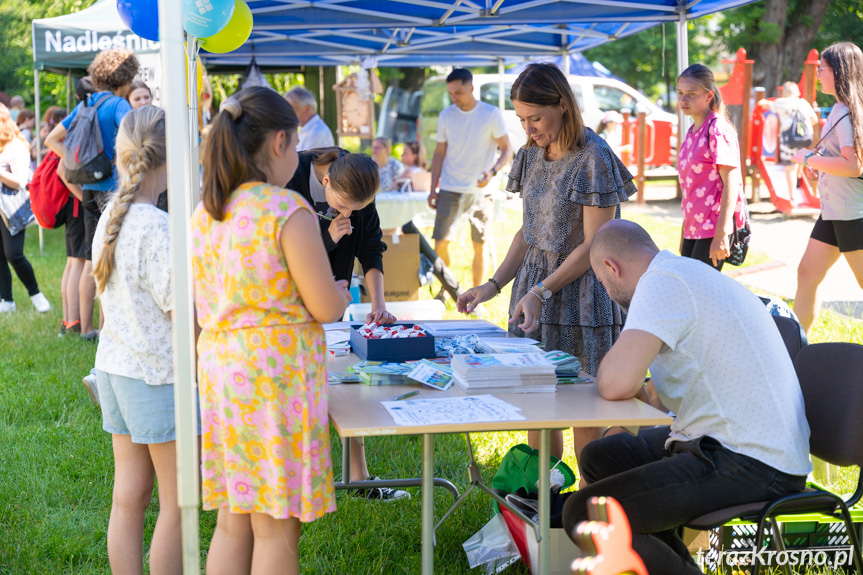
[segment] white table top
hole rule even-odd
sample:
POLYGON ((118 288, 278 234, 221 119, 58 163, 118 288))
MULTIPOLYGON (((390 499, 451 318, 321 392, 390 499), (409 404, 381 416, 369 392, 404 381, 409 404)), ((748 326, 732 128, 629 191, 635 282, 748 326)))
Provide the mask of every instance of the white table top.
MULTIPOLYGON (((464 396, 463 392, 453 386, 448 391, 440 391, 418 384, 371 386, 363 384, 337 384, 329 386, 329 418, 342 438, 379 435, 413 435, 417 434, 552 429, 575 427, 601 427, 611 425, 631 427, 671 424, 669 415, 637 400, 609 401, 602 398, 594 384, 576 384, 558 385, 556 393, 491 394, 496 397, 520 408, 525 420, 517 421, 465 423, 416 426, 398 426, 380 403, 408 391, 421 390, 413 399, 423 399, 464 396)), ((343 371, 360 360, 354 354, 335 358, 330 357, 328 366, 331 371, 343 371)))

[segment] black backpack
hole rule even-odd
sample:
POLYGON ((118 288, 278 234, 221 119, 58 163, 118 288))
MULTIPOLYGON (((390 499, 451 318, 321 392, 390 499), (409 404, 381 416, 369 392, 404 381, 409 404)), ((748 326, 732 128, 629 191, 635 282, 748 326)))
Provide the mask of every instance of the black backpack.
POLYGON ((101 129, 98 117, 98 109, 107 101, 117 96, 108 95, 100 98, 95 104, 88 106, 86 100, 73 119, 65 136, 63 161, 68 182, 76 184, 91 184, 110 178, 113 172, 113 160, 105 153, 101 129))
POLYGON ((800 110, 795 108, 791 112, 791 125, 781 135, 782 143, 789 148, 794 149, 808 148, 812 145, 814 133, 811 125, 806 117, 800 110))

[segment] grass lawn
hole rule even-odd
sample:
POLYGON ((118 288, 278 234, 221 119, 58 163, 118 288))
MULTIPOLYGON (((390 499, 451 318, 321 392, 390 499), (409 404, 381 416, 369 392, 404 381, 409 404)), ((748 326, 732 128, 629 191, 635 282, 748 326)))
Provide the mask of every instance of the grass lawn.
MULTIPOLYGON (((80 380, 92 367, 96 346, 75 337, 57 338, 61 318, 59 282, 65 264, 63 230, 45 231, 45 255, 39 253, 37 230, 29 229, 26 252, 34 267, 42 290, 55 308, 46 315, 36 314, 20 282, 13 280, 18 312, 0 316, 0 476, 4 487, 0 492, 0 574, 110 573, 105 542, 111 499, 113 468, 110 436, 101 430, 101 413, 90 402, 80 380)), ((321 574, 418 574, 420 567, 420 489, 411 489, 411 501, 380 505, 355 500, 340 492, 337 497, 339 511, 305 527, 299 548, 303 572, 321 574)), ((440 574, 470 573, 461 545, 489 518, 490 500, 473 493, 437 533, 436 564, 440 574)), ((368 441, 367 451, 371 473, 388 478, 420 475, 420 438, 401 438, 375 438, 368 441)), ((463 491, 467 486, 465 436, 439 436, 436 440, 436 476, 450 479, 463 491)), ((484 478, 490 480, 507 448, 526 439, 525 432, 476 434, 472 436, 476 456, 483 469, 484 478)), ((863 344, 863 322, 824 312, 811 336, 811 341, 849 341, 863 344)), ((502 261, 512 235, 520 224, 520 212, 508 209, 505 220, 495 224, 496 262, 502 261)), ((648 228, 661 247, 675 248, 679 232, 676 226, 651 217, 632 218, 648 228)), ((454 268, 462 282, 469 282, 470 244, 466 226, 459 241, 452 244, 454 268)), ((503 294, 487 304, 486 318, 505 326, 510 287, 506 287, 503 294)), ((204 558, 215 524, 215 512, 201 513, 201 545, 204 558)), ((452 501, 445 490, 436 490, 435 507, 439 518, 452 501)), ((339 440, 333 433, 333 460, 336 476, 340 477, 341 449, 339 440)), ((844 472, 837 477, 837 488, 847 492, 855 476, 844 472)), ((147 540, 151 535, 158 504, 154 496, 146 527, 147 540)), ((565 462, 577 470, 568 437, 565 462)), ((422 290, 422 298, 431 298, 437 292, 434 286, 422 290)), ((506 572, 520 575, 528 571, 519 565, 506 572)), ((458 317, 451 301, 445 316, 458 317)))

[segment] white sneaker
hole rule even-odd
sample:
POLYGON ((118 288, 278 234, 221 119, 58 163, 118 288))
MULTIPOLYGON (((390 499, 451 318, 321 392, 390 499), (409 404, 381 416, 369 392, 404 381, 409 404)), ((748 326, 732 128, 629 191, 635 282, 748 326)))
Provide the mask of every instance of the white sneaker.
POLYGON ((0 313, 8 313, 16 311, 16 305, 14 301, 0 300, 0 313))
POLYGON ((50 311, 51 307, 50 303, 44 295, 40 292, 30 298, 35 308, 38 312, 43 313, 50 311))

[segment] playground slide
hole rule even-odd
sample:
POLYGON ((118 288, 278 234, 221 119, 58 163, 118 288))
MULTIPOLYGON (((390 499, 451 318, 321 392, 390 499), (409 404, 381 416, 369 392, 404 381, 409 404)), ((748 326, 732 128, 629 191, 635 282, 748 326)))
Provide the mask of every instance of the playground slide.
POLYGON ((821 208, 820 201, 814 194, 806 178, 801 179, 802 185, 794 190, 788 189, 784 166, 766 162, 759 156, 757 160, 757 168, 769 191, 771 203, 782 213, 787 216, 792 215, 809 215, 816 214, 821 208))

